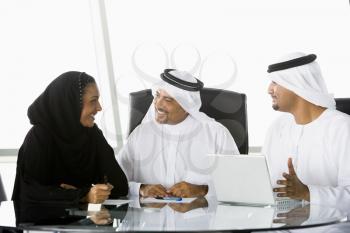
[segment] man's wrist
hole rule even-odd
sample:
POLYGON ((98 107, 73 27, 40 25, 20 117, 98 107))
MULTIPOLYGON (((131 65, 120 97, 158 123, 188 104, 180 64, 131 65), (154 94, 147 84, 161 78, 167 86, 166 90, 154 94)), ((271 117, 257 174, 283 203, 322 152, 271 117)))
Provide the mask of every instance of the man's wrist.
POLYGON ((139 194, 141 197, 145 196, 144 191, 144 189, 146 185, 145 184, 141 184, 139 190, 139 194))
POLYGON ((308 186, 305 185, 306 193, 305 191, 304 200, 305 200, 309 202, 310 202, 310 192, 308 186))
POLYGON ((200 185, 200 194, 201 196, 205 196, 208 192, 208 185, 200 185))

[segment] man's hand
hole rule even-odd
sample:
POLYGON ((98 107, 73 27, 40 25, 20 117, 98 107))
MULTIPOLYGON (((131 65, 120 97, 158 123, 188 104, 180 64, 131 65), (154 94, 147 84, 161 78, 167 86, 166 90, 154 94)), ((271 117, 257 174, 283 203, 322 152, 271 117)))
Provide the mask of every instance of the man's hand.
POLYGON ((277 196, 280 197, 288 197, 294 199, 310 201, 310 195, 308 187, 301 182, 297 176, 294 169, 293 163, 291 158, 288 158, 288 166, 289 174, 285 173, 283 173, 283 178, 284 176, 285 180, 278 180, 277 183, 278 185, 282 185, 285 187, 274 188, 273 191, 278 193, 277 196))
POLYGON ((174 185, 169 189, 167 193, 172 196, 182 197, 186 198, 187 197, 201 197, 205 196, 208 192, 208 186, 206 185, 197 185, 188 183, 184 181, 183 181, 174 185))
POLYGON ((85 200, 89 203, 93 203, 97 204, 98 203, 102 203, 106 200, 107 200, 110 194, 111 194, 111 190, 113 189, 113 185, 109 184, 97 184, 92 187, 91 188, 87 195, 85 200))
POLYGON ((163 197, 168 196, 168 194, 166 190, 162 185, 158 184, 154 185, 148 184, 141 184, 140 189, 140 196, 145 197, 163 197))

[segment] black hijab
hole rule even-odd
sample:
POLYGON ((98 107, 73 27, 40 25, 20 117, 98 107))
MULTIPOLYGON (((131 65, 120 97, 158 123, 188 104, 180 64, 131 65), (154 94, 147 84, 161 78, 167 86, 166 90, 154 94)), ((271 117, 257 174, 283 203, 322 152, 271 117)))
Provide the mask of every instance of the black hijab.
POLYGON ((33 103, 28 110, 28 116, 32 125, 41 125, 51 132, 56 139, 58 144, 63 147, 69 149, 79 149, 86 140, 86 136, 89 130, 80 124, 80 116, 82 109, 82 97, 85 86, 90 83, 95 83, 95 80, 90 76, 83 72, 70 71, 62 74, 52 82, 49 85, 46 89, 33 103))
MULTIPOLYGON (((82 109, 82 99, 86 85, 95 82, 94 78, 83 72, 70 71, 62 74, 52 82, 49 85, 46 89, 32 104, 28 109, 28 116, 32 125, 37 126, 41 126, 51 133, 54 142, 57 146, 56 150, 61 152, 60 155, 69 172, 82 182, 92 175, 87 173, 93 172, 95 165, 96 156, 94 155, 96 152, 95 143, 91 143, 91 137, 96 134, 97 126, 91 128, 83 127, 80 122, 80 116, 82 109)), ((71 183, 77 183, 73 181, 71 183)))
MULTIPOLYGON (((34 101, 28 109, 28 116, 33 127, 28 133, 24 142, 19 151, 17 163, 17 171, 15 185, 12 199, 24 199, 19 197, 25 192, 33 196, 25 199, 51 199, 55 196, 56 199, 70 199, 69 195, 61 195, 61 190, 53 191, 63 183, 75 186, 79 189, 85 189, 84 193, 79 193, 80 197, 88 191, 93 183, 102 183, 104 176, 108 175, 108 181, 116 187, 112 192, 111 198, 126 195, 128 190, 127 179, 115 159, 113 150, 106 141, 102 133, 98 128, 96 124, 91 128, 85 127, 80 123, 80 116, 82 111, 84 88, 89 84, 95 83, 95 80, 87 74, 82 72, 71 71, 64 73, 51 82, 44 92, 34 101), (40 195, 47 191, 49 195, 40 195), (50 185, 51 189, 47 189, 50 185)), ((76 194, 72 194, 71 199, 76 194)))

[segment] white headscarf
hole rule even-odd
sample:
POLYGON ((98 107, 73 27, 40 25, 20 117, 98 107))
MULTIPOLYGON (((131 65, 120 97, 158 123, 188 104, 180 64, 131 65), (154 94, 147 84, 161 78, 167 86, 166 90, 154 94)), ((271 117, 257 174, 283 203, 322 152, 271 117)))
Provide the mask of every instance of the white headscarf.
MULTIPOLYGON (((335 109, 335 102, 333 94, 328 93, 326 85, 321 73, 321 69, 316 61, 303 65, 283 70, 276 71, 268 74, 271 80, 295 93, 296 94, 309 102, 322 107, 333 109, 335 109)), ((276 63, 282 62, 302 57, 307 55, 300 52, 296 52, 287 55, 279 59, 276 63)))
MULTIPOLYGON (((187 112, 195 119, 202 122, 207 121, 213 121, 214 119, 209 117, 205 114, 199 111, 202 104, 199 91, 188 91, 174 86, 162 80, 160 82, 155 84, 152 88, 152 94, 155 98, 157 90, 163 90, 166 92, 179 103, 182 108, 187 112)), ((174 70, 169 72, 172 75, 176 77, 185 81, 195 83, 197 82, 196 78, 186 71, 174 70)), ((155 108, 153 103, 152 103, 142 122, 142 123, 148 121, 155 120, 155 108)))

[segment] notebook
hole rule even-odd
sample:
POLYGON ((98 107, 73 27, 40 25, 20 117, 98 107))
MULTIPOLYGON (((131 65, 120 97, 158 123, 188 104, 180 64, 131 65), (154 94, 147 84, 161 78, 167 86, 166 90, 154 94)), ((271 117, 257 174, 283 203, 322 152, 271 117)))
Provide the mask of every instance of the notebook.
POLYGON ((229 155, 211 154, 207 156, 216 156, 216 165, 212 172, 212 176, 218 200, 224 202, 228 202, 247 205, 288 205, 297 206, 301 202, 287 198, 276 197, 272 190, 272 186, 265 156, 261 155, 229 155))

